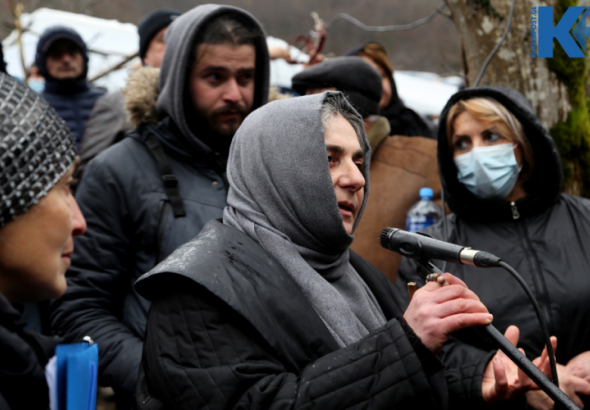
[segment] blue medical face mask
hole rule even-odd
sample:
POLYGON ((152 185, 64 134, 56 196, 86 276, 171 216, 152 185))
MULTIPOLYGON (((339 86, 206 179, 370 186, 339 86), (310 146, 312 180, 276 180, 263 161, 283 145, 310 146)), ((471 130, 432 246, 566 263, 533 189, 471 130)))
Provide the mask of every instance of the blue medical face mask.
POLYGON ((483 147, 475 147, 469 152, 453 158, 458 169, 458 180, 471 192, 477 197, 485 200, 504 199, 511 193, 517 181, 520 170, 514 152, 516 145, 510 143, 483 147))
POLYGON ((44 80, 34 79, 29 79, 28 84, 29 87, 36 92, 40 94, 44 91, 45 86, 45 82, 44 80))

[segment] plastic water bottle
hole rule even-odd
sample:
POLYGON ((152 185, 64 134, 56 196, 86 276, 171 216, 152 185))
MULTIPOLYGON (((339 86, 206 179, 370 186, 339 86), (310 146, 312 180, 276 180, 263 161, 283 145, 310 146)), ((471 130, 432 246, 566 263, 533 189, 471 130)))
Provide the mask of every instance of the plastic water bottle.
POLYGON ((407 214, 406 225, 406 230, 413 233, 419 232, 423 230, 427 227, 436 223, 441 219, 442 215, 441 209, 432 201, 433 191, 431 188, 421 188, 419 193, 421 200, 412 206, 407 214))

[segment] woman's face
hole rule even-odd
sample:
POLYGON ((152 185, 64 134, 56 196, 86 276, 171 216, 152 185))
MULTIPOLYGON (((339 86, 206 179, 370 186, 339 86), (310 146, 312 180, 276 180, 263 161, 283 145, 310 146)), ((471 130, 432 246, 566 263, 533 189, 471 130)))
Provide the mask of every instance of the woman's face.
POLYGON ((26 212, 0 229, 0 292, 11 302, 48 300, 58 297, 66 290, 65 273, 70 264, 70 258, 74 249, 73 237, 82 234, 86 228, 86 222, 69 188, 74 168, 73 166, 60 181, 35 205, 26 212))
POLYGON ((454 157, 470 152, 475 147, 482 147, 489 146, 512 143, 517 145, 514 152, 518 165, 522 167, 523 155, 522 147, 510 138, 501 134, 492 123, 484 123, 480 122, 470 113, 466 111, 458 115, 454 121, 454 131, 451 142, 454 157))
MULTIPOLYGON (((517 144, 513 151, 518 167, 523 167, 523 151, 522 146, 511 137, 506 136, 500 133, 493 123, 484 123, 477 120, 473 115, 468 112, 463 112, 455 118, 453 125, 454 131, 452 137, 451 144, 454 157, 470 152, 474 147, 485 147, 506 144, 517 144)), ((522 179, 517 180, 512 190, 504 199, 511 202, 527 196, 522 179)))
POLYGON ((389 104, 391 100, 392 95, 392 91, 391 80, 383 68, 370 58, 366 56, 362 56, 362 58, 374 67, 380 74, 382 78, 383 95, 379 103, 380 110, 385 109, 389 104))
POLYGON ((365 180, 361 172, 363 168, 365 154, 361 147, 356 133, 351 125, 344 117, 337 115, 328 121, 328 126, 325 132, 325 142, 330 172, 340 212, 346 232, 351 234, 360 209, 363 204, 365 180))

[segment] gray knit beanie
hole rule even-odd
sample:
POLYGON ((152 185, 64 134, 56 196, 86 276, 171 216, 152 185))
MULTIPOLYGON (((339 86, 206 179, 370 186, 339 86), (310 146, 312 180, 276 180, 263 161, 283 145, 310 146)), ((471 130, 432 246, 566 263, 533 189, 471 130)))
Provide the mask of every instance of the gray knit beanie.
POLYGON ((0 73, 0 228, 38 203, 69 169, 75 161, 76 155, 75 141, 64 121, 41 96, 8 75, 0 73))

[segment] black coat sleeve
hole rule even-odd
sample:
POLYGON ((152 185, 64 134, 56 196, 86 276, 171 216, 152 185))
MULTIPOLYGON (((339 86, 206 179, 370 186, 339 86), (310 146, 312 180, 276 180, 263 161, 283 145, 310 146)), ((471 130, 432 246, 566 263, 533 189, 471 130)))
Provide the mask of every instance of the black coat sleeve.
POLYGON ((87 232, 75 239, 75 250, 72 260, 72 265, 67 272, 67 289, 64 295, 51 304, 52 332, 65 337, 68 342, 80 342, 85 335, 90 335, 100 348, 99 381, 101 385, 113 386, 115 391, 134 396, 138 370, 142 349, 142 339, 121 321, 121 308, 124 296, 129 292, 133 278, 133 254, 130 243, 132 232, 129 206, 121 183, 113 172, 102 162, 92 161, 77 191, 76 197, 87 222, 87 232))
POLYGON ((419 360, 399 322, 394 320, 354 344, 326 355, 310 363, 301 370, 287 369, 254 328, 242 317, 205 289, 191 283, 183 286, 181 292, 165 296, 152 304, 149 317, 137 395, 139 407, 143 409, 193 409, 197 408, 220 409, 298 409, 319 408, 323 409, 380 408, 441 408, 445 405, 437 400, 433 390, 446 388, 444 374, 426 375, 419 360))

